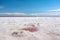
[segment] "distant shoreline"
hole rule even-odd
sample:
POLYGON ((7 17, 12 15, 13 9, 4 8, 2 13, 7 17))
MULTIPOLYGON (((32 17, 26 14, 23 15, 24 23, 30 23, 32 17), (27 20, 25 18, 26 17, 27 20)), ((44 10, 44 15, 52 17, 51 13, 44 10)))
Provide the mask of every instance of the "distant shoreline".
POLYGON ((60 16, 0 16, 1 17, 60 17, 60 16))

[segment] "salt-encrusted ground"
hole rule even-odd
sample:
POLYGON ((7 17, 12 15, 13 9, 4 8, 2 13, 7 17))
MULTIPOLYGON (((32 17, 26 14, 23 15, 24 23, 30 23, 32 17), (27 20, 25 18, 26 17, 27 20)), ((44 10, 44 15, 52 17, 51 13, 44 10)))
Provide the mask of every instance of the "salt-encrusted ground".
POLYGON ((0 40, 60 40, 60 17, 0 17, 0 40), (25 25, 29 24, 32 24, 36 26, 39 30, 37 32, 33 32, 33 33, 27 31, 21 30, 17 30, 17 28, 23 27, 24 23, 25 25), (15 36, 17 35, 13 36, 12 37, 12 32, 19 32, 17 33, 21 36, 15 36), (19 33, 22 31, 24 33, 19 33))

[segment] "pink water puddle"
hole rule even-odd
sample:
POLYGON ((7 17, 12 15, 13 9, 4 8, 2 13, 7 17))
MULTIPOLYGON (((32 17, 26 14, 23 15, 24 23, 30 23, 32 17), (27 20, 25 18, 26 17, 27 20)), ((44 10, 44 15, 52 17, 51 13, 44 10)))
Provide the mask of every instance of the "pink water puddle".
POLYGON ((35 32, 39 30, 35 27, 30 27, 24 26, 26 27, 18 28, 18 30, 23 30, 31 32, 35 32))

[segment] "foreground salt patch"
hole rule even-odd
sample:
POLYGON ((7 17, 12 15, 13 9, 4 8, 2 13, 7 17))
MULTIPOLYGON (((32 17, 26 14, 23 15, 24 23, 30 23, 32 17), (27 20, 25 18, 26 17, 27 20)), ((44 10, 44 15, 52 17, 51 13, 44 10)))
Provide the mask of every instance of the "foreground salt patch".
MULTIPOLYGON (((24 26, 20 27, 20 30, 19 28, 18 30, 17 28, 14 30, 10 30, 10 34, 13 38, 13 40, 54 40, 53 39, 51 35, 47 35, 45 32, 44 34, 42 30, 39 31, 39 30, 35 32, 32 32, 24 30, 21 29, 22 28, 25 28, 25 26, 24 26), (42 31, 42 32, 41 33, 41 31, 42 31), (38 35, 37 36, 37 34, 38 34, 38 35), (15 38, 16 36, 16 39, 15 38)), ((28 25, 27 27, 34 27, 32 25, 28 25)), ((37 25, 37 27, 38 27, 38 26, 37 25)), ((8 32, 9 34, 9 31, 8 32)))
MULTIPOLYGON (((58 17, 59 18, 47 17, 42 17, 36 18, 37 17, 33 18, 35 17, 28 18, 28 17, 25 18, 21 17, 23 18, 17 17, 13 18, 15 17, 5 17, 7 18, 4 17, 2 18, 0 18, 0 40, 60 40, 60 18, 58 17), (16 29, 22 27, 22 25, 27 24, 31 24, 30 23, 34 24, 37 28, 38 27, 39 30, 36 32, 31 32, 23 30, 18 30, 16 29), (14 32, 16 32, 20 35, 19 36, 14 34, 15 35, 10 35, 14 32), (23 33, 22 34, 19 32, 23 31, 23 33), (23 35, 23 36, 22 37, 22 35, 23 35), (32 35, 33 35, 33 36, 32 37, 32 35)), ((29 26, 31 25, 27 25, 29 26)))
MULTIPOLYGON (((16 32, 11 35, 15 38, 16 36, 17 40, 19 38, 21 40, 37 40, 37 38, 34 36, 32 36, 34 35, 29 32, 22 30, 18 31, 13 31, 16 32), (16 33, 17 33, 17 34, 16 35, 16 33)), ((38 40, 39 40, 40 39, 38 39, 38 40)))
POLYGON ((33 24, 28 24, 26 25, 25 25, 17 29, 18 30, 23 30, 31 32, 35 32, 39 30, 38 27, 37 27, 33 24))
POLYGON ((37 27, 36 29, 35 27, 32 23, 32 25, 25 25, 17 29, 13 30, 10 32, 12 36, 15 37, 19 37, 20 39, 21 40, 26 40, 24 39, 29 40, 41 40, 37 37, 35 37, 35 34, 34 36, 32 32, 36 32, 37 31, 37 27), (11 32, 12 32, 13 33, 11 33, 11 32))

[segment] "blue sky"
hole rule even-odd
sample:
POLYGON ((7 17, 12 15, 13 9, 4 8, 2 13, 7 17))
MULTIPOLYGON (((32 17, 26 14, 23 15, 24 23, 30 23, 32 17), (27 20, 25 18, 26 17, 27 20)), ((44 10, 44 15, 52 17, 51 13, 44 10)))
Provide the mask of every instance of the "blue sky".
POLYGON ((60 14, 60 0, 0 0, 0 13, 6 13, 11 14, 9 13, 13 14, 13 13, 17 14, 15 13, 20 14, 18 13, 23 14, 23 13, 26 14, 45 14, 43 15, 48 14, 53 14, 51 13, 56 14, 56 13, 60 14))

